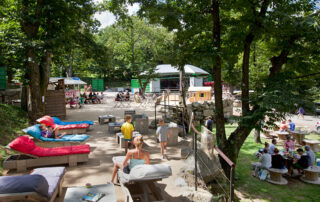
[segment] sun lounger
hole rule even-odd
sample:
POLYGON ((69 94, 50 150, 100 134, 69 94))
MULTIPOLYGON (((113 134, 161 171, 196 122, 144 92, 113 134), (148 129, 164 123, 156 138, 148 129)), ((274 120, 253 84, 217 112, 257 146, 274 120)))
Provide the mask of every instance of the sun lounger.
POLYGON ((4 176, 0 177, 0 201, 6 202, 7 201, 46 201, 52 202, 55 200, 56 196, 62 194, 62 184, 64 179, 65 171, 65 167, 52 167, 50 168, 40 168, 34 169, 30 175, 10 176, 4 176))
POLYGON ((64 125, 77 124, 85 124, 94 125, 94 122, 92 121, 83 121, 67 122, 61 121, 60 119, 56 117, 52 117, 52 118, 54 122, 54 124, 60 125, 64 125))
POLYGON ((34 167, 56 165, 69 164, 69 166, 76 166, 78 162, 87 162, 90 151, 90 146, 85 144, 86 145, 81 145, 69 146, 53 148, 45 148, 34 145, 36 144, 31 139, 26 136, 21 136, 12 141, 7 147, 7 149, 11 149, 19 153, 19 155, 12 155, 7 158, 3 163, 3 169, 9 170, 12 169, 16 169, 19 171, 24 171, 28 168, 34 167))
MULTIPOLYGON (((155 181, 160 181, 165 178, 167 178, 172 175, 171 167, 166 164, 160 164, 148 165, 138 165, 133 168, 130 172, 130 174, 125 174, 122 170, 118 170, 117 177, 125 194, 125 201, 128 202, 136 201, 138 199, 145 202, 150 201, 164 201, 163 197, 161 194, 161 190, 154 185, 155 181)), ((117 162, 120 163, 124 161, 125 156, 113 157, 113 162, 117 162)))
POLYGON ((24 129, 22 131, 33 137, 36 145, 41 147, 54 148, 54 147, 69 146, 76 145, 85 144, 85 142, 89 137, 89 135, 84 134, 66 135, 64 136, 60 139, 50 138, 46 138, 41 136, 41 131, 38 124, 37 124, 24 129))

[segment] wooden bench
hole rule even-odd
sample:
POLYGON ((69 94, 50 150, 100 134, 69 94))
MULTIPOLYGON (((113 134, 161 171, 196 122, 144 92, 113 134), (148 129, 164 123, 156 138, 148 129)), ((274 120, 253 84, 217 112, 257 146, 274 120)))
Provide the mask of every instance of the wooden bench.
POLYGON ((320 180, 318 176, 320 172, 320 167, 318 166, 314 166, 310 167, 306 169, 304 169, 304 171, 305 175, 300 177, 301 180, 307 183, 316 184, 320 184, 320 180))
POLYGON ((305 145, 311 146, 309 147, 313 150, 312 151, 316 152, 320 152, 320 148, 319 146, 320 142, 316 140, 308 140, 306 139, 303 141, 307 144, 305 145))
POLYGON ((283 179, 282 175, 287 173, 288 171, 287 169, 283 169, 269 168, 268 170, 270 174, 270 179, 267 179, 267 181, 273 184, 282 185, 287 185, 288 183, 288 182, 284 177, 283 179))

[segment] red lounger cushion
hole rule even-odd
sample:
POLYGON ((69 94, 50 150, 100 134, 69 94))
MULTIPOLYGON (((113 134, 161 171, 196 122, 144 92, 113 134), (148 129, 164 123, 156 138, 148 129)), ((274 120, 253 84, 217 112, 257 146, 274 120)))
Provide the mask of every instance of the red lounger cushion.
POLYGON ((47 126, 53 126, 54 124, 54 119, 53 121, 52 117, 48 116, 44 116, 36 120, 38 122, 46 125, 47 126))
POLYGON ((57 127, 61 130, 70 129, 81 129, 85 128, 85 129, 89 128, 89 124, 77 124, 63 125, 59 125, 55 124, 54 123, 53 128, 57 127))
POLYGON ((45 148, 36 146, 34 142, 29 138, 26 136, 21 136, 12 141, 9 145, 10 147, 11 148, 20 152, 33 155, 36 156, 42 157, 57 156, 67 155, 76 154, 90 153, 90 146, 85 144, 86 145, 81 145, 69 146, 53 148, 45 148))

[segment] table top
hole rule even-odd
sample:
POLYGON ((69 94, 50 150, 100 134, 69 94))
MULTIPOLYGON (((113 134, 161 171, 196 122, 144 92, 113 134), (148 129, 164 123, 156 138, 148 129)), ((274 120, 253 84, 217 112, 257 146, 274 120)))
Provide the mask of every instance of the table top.
POLYGON ((122 126, 123 122, 116 122, 112 123, 107 124, 110 126, 122 126))
POLYGON ((292 134, 303 135, 305 135, 309 133, 305 131, 301 131, 295 130, 296 131, 291 131, 292 134))
POLYGON ((68 188, 64 199, 64 202, 77 202, 81 201, 81 198, 90 192, 98 193, 102 193, 106 195, 100 199, 99 202, 116 202, 116 197, 114 185, 110 183, 107 184, 97 185, 92 186, 91 188, 81 187, 72 187, 68 188))
POLYGON ((275 133, 278 135, 289 135, 289 133, 287 132, 276 131, 275 133))

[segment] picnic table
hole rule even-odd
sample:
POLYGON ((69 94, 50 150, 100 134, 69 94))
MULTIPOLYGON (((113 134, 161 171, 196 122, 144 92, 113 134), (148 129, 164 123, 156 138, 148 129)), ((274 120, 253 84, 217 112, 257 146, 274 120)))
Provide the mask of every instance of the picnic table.
POLYGON ((305 131, 296 130, 294 131, 289 132, 292 134, 292 135, 296 140, 298 144, 303 145, 303 143, 302 143, 305 137, 305 135, 309 134, 305 131))
POLYGON ((320 148, 319 146, 320 142, 317 140, 309 140, 305 139, 304 141, 306 144, 307 145, 311 147, 312 151, 316 152, 320 152, 320 148))
POLYGON ((90 192, 95 193, 99 193, 106 194, 98 201, 101 202, 116 202, 116 195, 114 185, 110 183, 106 184, 98 185, 96 185, 89 188, 83 187, 74 187, 68 188, 65 195, 64 202, 77 202, 81 201, 81 198, 86 195, 90 192))
POLYGON ((320 184, 320 178, 319 180, 318 176, 320 172, 320 167, 316 166, 311 166, 313 167, 310 167, 306 169, 304 169, 305 175, 300 178, 303 181, 307 183, 316 184, 320 184))
POLYGON ((115 128, 119 128, 119 132, 121 127, 123 123, 124 122, 111 122, 113 123, 108 123, 108 130, 110 134, 115 134, 115 128))
POLYGON ((287 132, 280 131, 276 131, 275 133, 278 137, 280 140, 286 140, 288 135, 290 134, 287 132))

